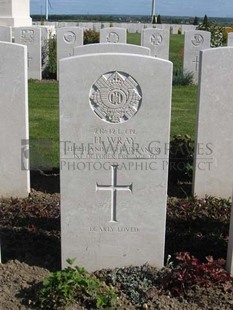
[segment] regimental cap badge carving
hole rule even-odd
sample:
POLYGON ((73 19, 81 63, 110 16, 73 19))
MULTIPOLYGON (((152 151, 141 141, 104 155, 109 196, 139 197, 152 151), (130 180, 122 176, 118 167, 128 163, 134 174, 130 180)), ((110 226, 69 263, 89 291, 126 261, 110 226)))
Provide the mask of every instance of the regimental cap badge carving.
POLYGON ((129 120, 137 113, 140 108, 141 103, 142 99, 142 94, 141 89, 137 82, 129 74, 115 71, 116 72, 109 72, 102 75, 93 85, 90 91, 89 99, 91 108, 97 117, 106 122, 111 123, 123 123, 129 120))
POLYGON ((118 43, 119 41, 119 35, 115 32, 111 32, 107 35, 106 40, 108 43, 118 43))
POLYGON ((76 40, 76 36, 74 32, 70 31, 69 31, 65 33, 63 37, 64 42, 68 44, 73 44, 76 40))
POLYGON ((163 40, 162 36, 159 34, 153 34, 150 38, 150 42, 151 44, 156 46, 161 44, 163 40))
POLYGON ((194 46, 199 46, 203 44, 204 42, 204 37, 200 34, 195 34, 191 41, 194 46))
POLYGON ((22 29, 21 32, 20 39, 21 43, 28 44, 34 44, 34 36, 35 38, 34 30, 30 29, 22 29))

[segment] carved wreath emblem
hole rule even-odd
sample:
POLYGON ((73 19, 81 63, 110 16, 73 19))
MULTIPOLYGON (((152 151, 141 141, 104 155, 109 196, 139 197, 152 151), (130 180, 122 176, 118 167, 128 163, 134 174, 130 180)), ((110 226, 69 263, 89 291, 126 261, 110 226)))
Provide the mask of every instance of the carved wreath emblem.
POLYGON ((122 123, 127 121, 133 117, 137 113, 139 109, 141 104, 142 96, 140 87, 136 81, 129 75, 125 73, 113 72, 109 72, 102 75, 93 85, 91 89, 89 98, 91 107, 94 113, 102 120, 109 123, 122 123))

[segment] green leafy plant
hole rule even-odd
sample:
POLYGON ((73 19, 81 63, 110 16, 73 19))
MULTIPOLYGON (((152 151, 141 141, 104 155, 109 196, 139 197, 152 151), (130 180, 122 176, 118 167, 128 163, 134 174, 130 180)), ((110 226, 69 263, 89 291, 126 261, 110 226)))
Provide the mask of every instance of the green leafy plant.
POLYGON ((174 70, 173 75, 173 85, 179 85, 183 86, 192 85, 193 83, 193 73, 188 71, 186 72, 185 72, 181 69, 177 69, 179 70, 174 70))
POLYGON ((48 71, 50 75, 51 76, 56 79, 57 71, 57 39, 55 35, 50 35, 48 42, 48 56, 49 60, 48 67, 48 71))
POLYGON ((224 290, 233 291, 233 279, 223 268, 224 263, 225 265, 225 260, 221 259, 214 261, 212 256, 205 257, 207 262, 201 263, 200 264, 199 260, 192 256, 187 252, 181 252, 176 254, 176 264, 171 264, 160 271, 160 275, 159 279, 161 286, 162 290, 168 291, 174 296, 186 296, 190 287, 197 285, 203 287, 213 287, 216 285, 224 290))
POLYGON ((57 73, 57 40, 56 35, 51 35, 53 34, 49 33, 49 39, 44 42, 42 50, 42 65, 45 65, 46 63, 46 67, 43 70, 43 76, 46 78, 52 79, 56 79, 57 73))
POLYGON ((75 259, 68 259, 67 262, 70 265, 63 270, 51 273, 50 276, 44 279, 42 287, 39 292, 38 298, 39 300, 39 305, 41 309, 57 309, 70 303, 78 300, 82 304, 89 307, 96 308, 104 308, 113 306, 116 300, 117 296, 113 289, 108 286, 103 282, 97 279, 94 275, 90 275, 84 268, 76 266, 72 267, 75 259))
POLYGON ((198 30, 202 30, 211 32, 211 47, 218 47, 223 45, 224 37, 224 28, 221 26, 217 24, 208 22, 208 20, 204 20, 202 24, 200 24, 197 28, 198 30))
POLYGON ((88 44, 99 43, 99 32, 96 32, 98 31, 87 29, 89 30, 85 30, 84 33, 84 44, 88 44))

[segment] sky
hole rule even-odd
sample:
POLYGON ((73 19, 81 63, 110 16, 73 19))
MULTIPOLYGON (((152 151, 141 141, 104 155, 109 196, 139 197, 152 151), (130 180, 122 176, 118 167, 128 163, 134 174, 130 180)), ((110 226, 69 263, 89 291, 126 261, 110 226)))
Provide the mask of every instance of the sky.
MULTIPOLYGON (((114 15, 119 14, 124 15, 151 15, 152 0, 50 0, 52 8, 48 9, 50 14, 107 14, 114 15)), ((233 17, 233 0, 156 0, 156 14, 174 16, 195 16, 202 17, 206 14, 210 17, 233 17)), ((31 14, 40 14, 45 12, 45 0, 30 0, 31 14)))

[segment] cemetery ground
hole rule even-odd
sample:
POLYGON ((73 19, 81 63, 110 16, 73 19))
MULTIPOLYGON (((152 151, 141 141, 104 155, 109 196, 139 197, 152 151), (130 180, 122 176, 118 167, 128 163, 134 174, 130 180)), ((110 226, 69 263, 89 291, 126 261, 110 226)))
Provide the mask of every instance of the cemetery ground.
MULTIPOLYGON (((13 198, 0 200, 0 227, 2 263, 0 266, 0 309, 8 310, 25 309, 91 309, 99 305, 111 309, 233 309, 233 279, 224 271, 227 247, 231 204, 229 200, 211 197, 200 199, 190 196, 191 180, 189 173, 184 177, 170 173, 167 209, 165 262, 165 266, 161 271, 147 265, 141 266, 130 266, 122 269, 108 270, 101 270, 95 273, 96 277, 111 287, 110 292, 106 287, 78 269, 69 269, 62 273, 55 273, 61 269, 60 222, 60 202, 58 164, 59 162, 58 83, 54 81, 29 81, 29 100, 31 152, 31 169, 40 169, 31 173, 31 185, 33 189, 28 198, 24 199, 13 198), (56 288, 50 283, 48 290, 44 293, 47 297, 41 305, 44 295, 38 298, 43 279, 52 272, 53 277, 50 281, 60 285, 56 288), (76 299, 63 307, 64 295, 69 296, 75 295, 76 299), (74 279, 78 280, 78 286, 74 286, 74 279), (115 300, 115 306, 109 306, 115 300)), ((178 143, 190 145, 190 139, 194 140, 197 86, 173 86, 171 139, 178 143), (173 139, 174 135, 187 135, 192 138, 179 138, 173 139)), ((182 56, 179 40, 174 40, 172 51, 175 67, 179 68, 182 56)), ((138 40, 138 36, 134 36, 133 40, 138 40)), ((73 265, 79 265, 77 259, 73 265)))
MULTIPOLYGON (((210 197, 200 200, 189 197, 191 182, 176 182, 171 181, 169 185, 169 194, 167 214, 166 241, 166 259, 171 256, 164 270, 160 271, 148 266, 134 267, 112 271, 108 270, 99 271, 96 275, 102 280, 115 287, 117 293, 120 297, 116 309, 193 309, 232 309, 233 305, 232 288, 233 282, 225 272, 223 268, 226 255, 230 213, 230 201, 210 197)), ((23 309, 41 309, 38 303, 34 305, 41 282, 49 273, 60 270, 60 206, 58 164, 58 83, 54 81, 29 81, 30 113, 30 138, 36 141, 41 140, 40 151, 45 152, 42 166, 46 163, 56 168, 47 174, 43 172, 33 172, 31 177, 32 187, 41 191, 33 191, 28 198, 22 200, 15 198, 1 200, 0 221, 0 228, 2 239, 2 259, 4 264, 0 265, 0 282, 1 286, 0 303, 6 310, 23 309), (55 142, 49 148, 49 154, 45 153, 51 139, 55 142)), ((188 134, 194 139, 197 86, 173 86, 173 99, 171 137, 177 134, 188 134)), ((67 307, 67 309, 87 309, 91 307, 90 297, 86 297, 67 307)), ((46 305, 52 309, 58 309, 55 305, 46 305)), ((35 167, 39 164, 35 155, 35 167)))

